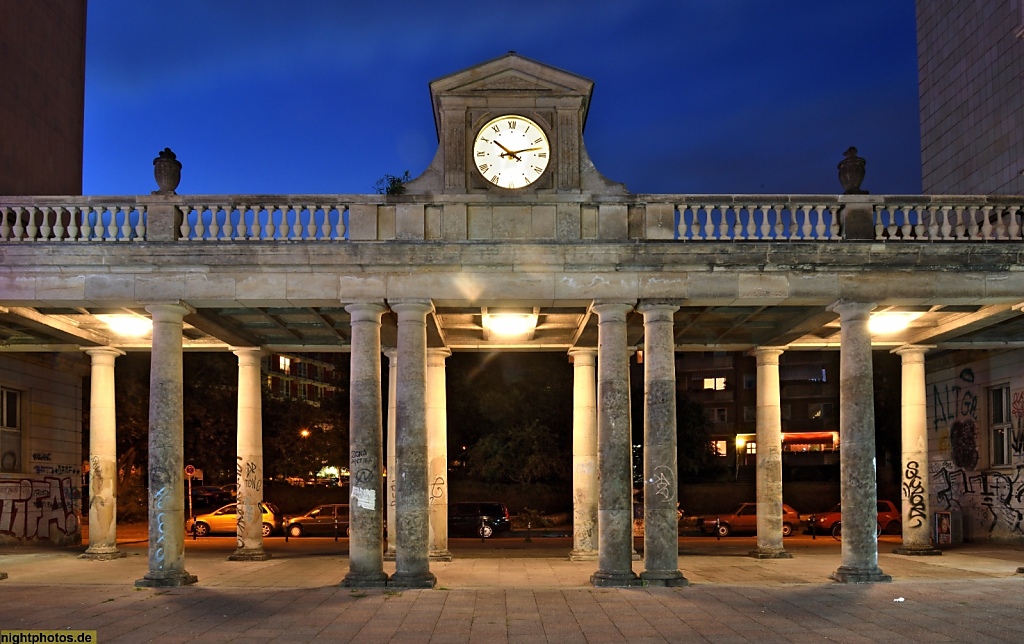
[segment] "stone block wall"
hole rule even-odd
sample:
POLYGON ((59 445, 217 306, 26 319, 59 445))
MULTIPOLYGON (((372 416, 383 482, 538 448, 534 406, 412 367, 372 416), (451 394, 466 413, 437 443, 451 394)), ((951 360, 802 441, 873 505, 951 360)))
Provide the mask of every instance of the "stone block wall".
POLYGON ((1002 352, 953 352, 926 358, 926 374, 930 488, 929 495, 932 512, 957 511, 962 513, 965 540, 1024 541, 1024 350, 1002 352), (1008 465, 1000 465, 992 463, 990 392, 994 385, 1009 386, 1011 398, 1012 439, 1008 465))
POLYGON ((18 392, 21 402, 21 444, 15 471, 0 472, 0 543, 36 541, 67 545, 81 542, 82 484, 82 411, 83 379, 88 363, 82 356, 63 354, 22 354, 0 353, 0 386, 18 392))

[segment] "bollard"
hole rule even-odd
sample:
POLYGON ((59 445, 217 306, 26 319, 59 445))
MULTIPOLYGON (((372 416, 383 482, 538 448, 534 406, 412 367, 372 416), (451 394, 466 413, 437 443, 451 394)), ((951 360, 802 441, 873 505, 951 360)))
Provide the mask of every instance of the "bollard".
POLYGON ((715 528, 716 540, 720 540, 721 536, 719 531, 720 523, 720 517, 716 516, 715 524, 715 528))
POLYGON ((811 515, 809 521, 810 521, 810 525, 812 540, 816 540, 816 526, 817 520, 815 515, 811 515))
POLYGON ((527 528, 527 534, 524 540, 526 542, 532 542, 531 533, 531 531, 532 523, 528 521, 527 528))

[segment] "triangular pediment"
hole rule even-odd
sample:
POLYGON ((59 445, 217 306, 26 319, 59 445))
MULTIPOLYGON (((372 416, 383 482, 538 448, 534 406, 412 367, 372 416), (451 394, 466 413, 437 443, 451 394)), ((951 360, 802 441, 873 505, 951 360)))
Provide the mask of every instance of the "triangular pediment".
POLYGON ((541 93, 551 95, 581 95, 589 98, 593 87, 593 82, 580 76, 538 62, 511 52, 504 56, 443 77, 430 83, 432 97, 436 98, 442 95, 475 94, 488 91, 507 92, 541 93))
POLYGON ((563 93, 565 88, 552 86, 552 84, 536 78, 527 76, 516 70, 507 70, 477 82, 469 84, 459 88, 459 93, 491 92, 514 92, 537 93, 563 93))

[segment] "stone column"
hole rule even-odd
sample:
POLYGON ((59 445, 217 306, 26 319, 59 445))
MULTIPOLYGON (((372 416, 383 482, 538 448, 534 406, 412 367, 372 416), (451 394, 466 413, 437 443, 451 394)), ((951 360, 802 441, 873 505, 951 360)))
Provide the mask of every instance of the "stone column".
POLYGON ((930 528, 929 488, 925 364, 925 354, 932 346, 905 346, 894 351, 902 357, 902 466, 903 470, 902 489, 902 545, 892 551, 896 554, 913 555, 942 555, 941 551, 932 546, 930 528))
POLYGON ((686 586, 687 582, 678 566, 678 488, 676 390, 673 315, 679 306, 645 303, 636 308, 643 314, 645 336, 644 349, 644 570, 639 577, 647 586, 686 586))
POLYGON ((89 528, 89 547, 81 558, 99 560, 107 560, 126 556, 116 548, 116 524, 117 514, 116 491, 117 475, 115 389, 114 366, 116 358, 125 352, 112 347, 98 347, 84 350, 91 358, 90 415, 89 528))
POLYGON ((349 421, 350 445, 350 514, 349 571, 341 584, 347 587, 384 587, 388 578, 383 568, 384 487, 382 465, 382 420, 380 327, 385 307, 382 303, 357 303, 346 306, 351 322, 350 391, 350 417, 349 421))
POLYGON ((840 365, 840 434, 841 440, 840 461, 842 524, 842 565, 830 575, 833 580, 848 583, 888 582, 892 579, 879 569, 876 533, 877 517, 877 486, 876 482, 873 395, 873 377, 871 339, 868 327, 869 315, 875 304, 841 301, 831 307, 840 315, 841 330, 840 365))
POLYGON ((146 306, 153 320, 151 367, 150 376, 148 490, 149 522, 148 573, 134 585, 142 587, 173 587, 196 583, 197 577, 188 573, 184 566, 184 527, 185 523, 184 498, 182 329, 184 316, 189 312, 185 306, 175 303, 146 306))
POLYGON ((451 561, 452 557, 448 547, 448 527, 447 412, 445 359, 452 354, 447 348, 428 349, 427 363, 426 406, 428 478, 429 486, 429 556, 432 561, 451 561))
POLYGON ((633 304, 621 302, 602 302, 592 306, 599 319, 598 362, 598 460, 599 474, 598 539, 599 543, 598 570, 590 577, 593 586, 614 586, 619 587, 636 585, 639 581, 632 569, 632 495, 630 417, 629 402, 629 354, 627 345, 626 318, 633 304))
POLYGON ((398 316, 398 333, 396 389, 397 412, 396 439, 397 476, 396 481, 396 571, 387 583, 389 587, 412 588, 432 588, 437 581, 429 569, 429 551, 428 547, 429 527, 427 466, 426 399, 426 317, 433 305, 423 300, 390 304, 398 316))
POLYGON ((395 440, 397 417, 397 403, 396 399, 397 381, 397 351, 391 347, 383 351, 388 359, 389 368, 388 373, 389 388, 388 393, 388 408, 386 470, 387 474, 386 482, 387 488, 386 523, 388 534, 386 542, 385 561, 395 561, 395 531, 397 524, 395 513, 396 503, 395 494, 397 474, 396 459, 396 445, 395 440))
POLYGON ((237 511, 237 549, 228 559, 238 561, 263 561, 271 557, 264 549, 262 529, 262 510, 264 470, 263 465, 260 348, 238 348, 232 351, 238 358, 238 392, 237 415, 237 473, 236 477, 237 491, 236 507, 237 511))
POLYGON ((596 349, 577 348, 569 351, 574 366, 573 423, 573 548, 568 559, 575 561, 592 561, 598 558, 598 481, 597 448, 596 349))
POLYGON ((791 554, 785 552, 783 543, 782 436, 779 367, 779 359, 783 349, 759 347, 753 351, 756 358, 757 371, 756 394, 756 455, 757 547, 749 554, 756 558, 791 558, 791 554))

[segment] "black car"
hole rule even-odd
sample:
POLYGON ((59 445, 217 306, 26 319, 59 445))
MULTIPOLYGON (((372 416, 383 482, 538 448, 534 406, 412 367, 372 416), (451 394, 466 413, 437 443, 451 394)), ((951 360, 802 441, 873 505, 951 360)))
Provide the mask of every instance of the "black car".
POLYGON ((216 486, 197 485, 193 485, 190 490, 193 510, 199 508, 203 509, 218 508, 234 501, 230 493, 216 486))
POLYGON ((449 504, 448 517, 448 531, 451 536, 476 536, 488 538, 494 535, 510 531, 512 526, 507 508, 503 503, 491 502, 462 502, 449 504))
POLYGON ((313 536, 349 536, 349 504, 324 504, 313 509, 301 516, 288 519, 285 525, 285 530, 290 537, 313 536))

